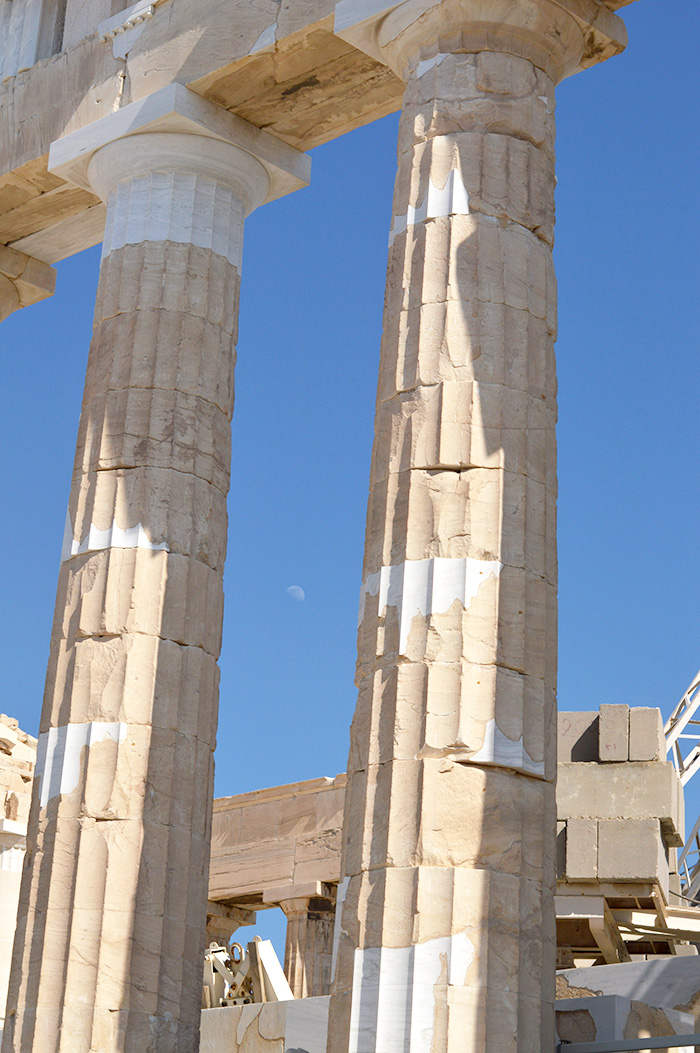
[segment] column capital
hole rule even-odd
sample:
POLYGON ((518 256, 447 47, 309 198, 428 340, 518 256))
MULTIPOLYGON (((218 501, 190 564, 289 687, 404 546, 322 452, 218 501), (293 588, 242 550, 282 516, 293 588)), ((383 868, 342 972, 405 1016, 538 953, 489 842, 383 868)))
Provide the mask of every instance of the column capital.
POLYGON ((623 22, 603 0, 486 0, 405 0, 397 4, 385 0, 340 0, 335 7, 335 34, 386 65, 404 79, 418 62, 442 51, 504 51, 528 59, 548 74, 555 83, 574 73, 620 53, 627 44, 627 33, 623 22))
POLYGON ((0 244, 0 321, 2 321, 17 309, 31 305, 54 294, 56 280, 56 270, 51 266, 8 246, 0 244))
MULTIPOLYGON (((231 150, 225 163, 226 146, 236 148, 243 163, 257 162, 256 168, 263 167, 268 186, 251 207, 275 199, 308 185, 310 177, 310 157, 239 117, 203 98, 179 83, 173 83, 52 143, 49 154, 48 170, 69 182, 104 195, 115 180, 107 177, 104 164, 92 163, 98 153, 118 142, 126 150, 126 140, 130 140, 128 153, 131 163, 139 147, 143 147, 142 171, 152 171, 159 163, 203 173, 210 167, 214 179, 234 182, 235 176, 230 167, 231 150), (169 144, 164 136, 158 151, 154 133, 168 133, 169 144), (192 137, 191 149, 181 149, 188 144, 184 136, 192 137)), ((110 164, 118 157, 118 151, 110 149, 110 164)))
POLYGON ((336 889, 334 885, 319 881, 311 881, 300 884, 290 884, 267 889, 263 893, 263 903, 280 905, 287 915, 290 911, 295 912, 302 909, 301 905, 305 904, 304 910, 308 909, 308 904, 313 900, 325 900, 331 905, 335 902, 336 894, 336 889), (289 903, 289 912, 285 905, 289 903))

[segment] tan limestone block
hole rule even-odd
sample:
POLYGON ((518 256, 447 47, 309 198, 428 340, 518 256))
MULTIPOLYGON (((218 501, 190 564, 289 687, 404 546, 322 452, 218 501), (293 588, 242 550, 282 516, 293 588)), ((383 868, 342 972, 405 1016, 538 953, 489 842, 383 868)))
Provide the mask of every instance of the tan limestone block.
MULTIPOLYGON (((401 638, 397 606, 389 605, 381 616, 376 637, 376 661, 395 660, 401 653, 413 662, 457 663, 462 657, 481 664, 497 661, 496 625, 499 597, 498 582, 490 578, 483 582, 477 595, 465 609, 460 599, 456 598, 446 613, 437 612, 425 617, 419 610, 411 618, 409 611, 402 615, 402 621, 409 620, 409 629, 405 644, 401 647, 401 638)), ((376 603, 366 605, 364 621, 370 627, 377 611, 376 603)), ((368 666, 358 670, 358 684, 376 664, 370 660, 368 666)))
POLYGON ((559 819, 596 817, 601 819, 640 820, 654 819, 661 823, 666 843, 671 847, 681 847, 684 843, 683 828, 684 820, 680 782, 671 762, 630 762, 623 765, 584 764, 560 762, 558 766, 557 791, 557 810, 559 819))
POLYGON ((0 244, 0 322, 16 309, 34 304, 53 294, 56 282, 56 272, 54 268, 5 244, 0 244))
MULTIPOLYGON (((501 734, 514 743, 520 742, 532 766, 545 764, 544 777, 551 778, 550 765, 545 763, 555 711, 553 691, 547 689, 543 681, 497 665, 483 666, 464 661, 460 667, 450 668, 450 679, 442 674, 444 690, 435 697, 428 695, 426 722, 426 750, 447 751, 456 759, 467 761, 482 749, 493 721, 501 734), (454 680, 453 695, 447 689, 450 680, 454 680), (460 702, 457 709, 455 699, 460 702)), ((440 670, 431 665, 428 684, 433 684, 433 674, 440 670)))
POLYGON ((602 705, 600 709, 599 724, 599 756, 601 762, 620 762, 629 760, 629 707, 625 705, 602 705))
POLYGON ((524 778, 500 769, 485 770, 470 764, 445 765, 438 761, 425 760, 423 766, 419 858, 423 864, 488 869, 541 881, 545 804, 547 797, 554 794, 552 786, 540 780, 524 778))
MULTIPOLYGON (((409 471, 374 481, 369 502, 364 571, 365 577, 383 567, 434 557, 497 560, 514 568, 525 568, 537 575, 555 582, 556 552, 550 552, 549 542, 555 538, 556 499, 542 484, 508 472, 476 468, 459 472, 445 471, 409 471)), ((365 613, 378 601, 376 597, 366 596, 365 613)))
POLYGON ((660 710, 653 708, 632 707, 629 711, 629 761, 664 761, 667 753, 662 716, 660 710))
POLYGON ((235 343, 240 289, 240 279, 235 267, 222 257, 209 250, 193 245, 162 241, 127 245, 110 253, 102 263, 95 312, 95 320, 143 309, 162 309, 176 311, 205 319, 230 333, 235 343))
POLYGON ((72 642, 57 642, 50 656, 41 729, 73 722, 101 721, 148 725, 178 731, 212 745, 216 735, 216 703, 218 696, 219 671, 214 657, 198 647, 187 647, 165 640, 140 634, 125 634, 120 636, 99 636, 79 638, 72 642))
POLYGON ((554 155, 554 85, 548 76, 526 59, 498 51, 475 53, 441 54, 441 60, 420 75, 409 79, 404 99, 405 133, 400 139, 400 153, 410 148, 413 141, 422 141, 423 137, 459 133, 466 129, 489 130, 496 128, 503 134, 532 141, 554 155))
POLYGON ((466 997, 483 1012, 500 993, 507 992, 511 1011, 519 1001, 528 999, 539 1008, 542 986, 542 960, 536 949, 544 903, 539 885, 511 876, 471 870, 452 871, 444 868, 421 867, 370 872, 349 882, 341 930, 336 989, 349 989, 353 978, 348 963, 353 943, 361 947, 407 947, 411 944, 457 934, 474 949, 466 970, 464 986, 450 986, 444 981, 435 988, 436 1006, 443 999, 466 997), (493 956, 489 951, 489 938, 498 939, 499 955, 493 956), (412 900, 416 905, 413 911, 405 908, 412 900), (418 929, 411 933, 413 918, 418 929))
POLYGON ((599 823, 598 846, 598 879, 624 881, 657 881, 668 887, 668 869, 665 858, 659 822, 654 819, 601 819, 599 823))
POLYGON ((42 775, 42 797, 50 793, 45 807, 48 818, 89 817, 102 820, 139 818, 143 810, 143 800, 146 789, 147 758, 151 731, 144 726, 124 726, 121 731, 87 745, 75 746, 70 740, 63 749, 57 748, 52 760, 52 767, 42 775), (43 781, 52 776, 46 787, 43 781))
POLYGON ((547 438, 553 443, 556 414, 545 406, 542 400, 500 385, 451 382, 417 389, 383 402, 376 419, 377 439, 373 460, 391 474, 416 468, 428 470, 478 467, 506 469, 545 483, 547 438))
POLYGON ((566 824, 566 876, 568 880, 595 880, 598 875, 598 822, 594 819, 569 819, 566 824))
POLYGON ((424 304, 388 319, 383 339, 379 386, 380 403, 390 398, 397 392, 409 391, 416 387, 454 381, 475 381, 482 384, 500 384, 543 400, 551 408, 555 408, 556 382, 553 342, 544 320, 504 304, 483 302, 473 299, 468 304, 453 300, 424 304))
POLYGON ((230 428, 228 418, 213 403, 175 391, 156 389, 129 388, 95 396, 83 407, 77 445, 74 473, 129 468, 170 468, 197 476, 224 491, 228 491, 230 467, 230 428))
POLYGON ((223 597, 220 575, 201 562, 178 555, 137 549, 112 549, 76 557, 61 566, 59 578, 57 611, 53 632, 54 639, 68 639, 78 636, 118 635, 125 632, 159 636, 177 643, 200 647, 217 657, 220 649, 223 597))
POLYGON ((242 841, 250 841, 275 837, 280 833, 279 826, 279 808, 276 802, 261 803, 245 809, 242 811, 240 836, 242 841))
POLYGON ((278 816, 274 833, 284 837, 289 835, 299 837, 323 828, 323 824, 319 824, 317 818, 317 802, 314 795, 303 794, 282 800, 279 804, 277 811, 278 816))
POLYGON ((411 759, 417 755, 422 745, 422 716, 429 691, 427 680, 438 667, 428 670, 421 664, 405 663, 376 669, 358 684, 358 699, 353 719, 348 771, 355 771, 368 763, 378 764, 395 759, 411 759), (395 719, 393 726, 385 717, 385 713, 392 713, 395 719))
POLYGON ((340 857, 342 845, 340 828, 333 830, 327 830, 306 839, 297 840, 295 848, 293 878, 295 885, 310 882, 336 883, 341 879, 340 864, 340 857))
POLYGON ((164 824, 177 832, 189 859, 190 845, 188 838, 200 839, 204 845, 203 852, 205 868, 208 859, 211 825, 210 813, 213 782, 213 763, 211 746, 196 739, 174 732, 154 728, 152 731, 146 781, 146 799, 144 805, 144 817, 148 822, 164 824))
POLYGON ((599 760, 598 751, 598 710, 589 712, 560 712, 558 716, 558 761, 563 762, 590 762, 599 760))
POLYGON ((20 307, 18 290, 14 282, 0 273, 0 322, 4 321, 11 314, 20 307))
POLYGON ((223 849, 216 851, 213 856, 209 880, 209 897, 215 899, 224 899, 260 890, 262 872, 270 885, 280 885, 294 881, 294 866, 295 840, 290 837, 240 846, 230 853, 223 849))
POLYGON ((261 1038, 268 1041, 272 1041, 281 1040, 284 1045, 285 1031, 285 1006, 279 1002, 272 1002, 267 1004, 261 1013, 258 1018, 258 1031, 261 1038))
MULTIPOLYGON (((353 732, 348 768, 357 771, 365 762, 380 763, 417 756, 449 756, 467 762, 482 749, 491 723, 495 721, 499 731, 514 743, 521 743, 532 766, 544 763, 553 740, 556 713, 553 689, 548 689, 542 680, 494 665, 481 665, 462 660, 451 664, 431 661, 429 665, 406 663, 397 667, 379 668, 359 683, 359 698, 353 722, 353 732), (388 711, 394 713, 394 729, 382 718, 388 711)), ((545 763, 544 776, 550 779, 553 774, 553 766, 545 763)))
POLYGON ((192 474, 160 468, 142 467, 85 473, 79 468, 74 477, 68 511, 68 531, 74 547, 84 551, 110 544, 126 547, 138 539, 139 543, 192 557, 222 571, 226 555, 227 531, 226 494, 218 487, 192 474))
POLYGON ((416 859, 417 843, 419 833, 421 790, 423 765, 408 761, 397 761, 390 764, 370 765, 365 773, 358 772, 351 777, 346 793, 346 807, 354 808, 355 816, 351 830, 344 830, 344 865, 346 874, 358 873, 362 869, 378 866, 406 866, 416 859), (362 816, 382 814, 386 818, 381 827, 374 826, 366 829, 362 816))
POLYGON ((230 419, 233 410, 235 351, 231 334, 212 321, 177 310, 147 308, 104 318, 96 326, 89 354, 84 396, 89 399, 98 394, 129 388, 158 389, 177 392, 214 403, 230 419))

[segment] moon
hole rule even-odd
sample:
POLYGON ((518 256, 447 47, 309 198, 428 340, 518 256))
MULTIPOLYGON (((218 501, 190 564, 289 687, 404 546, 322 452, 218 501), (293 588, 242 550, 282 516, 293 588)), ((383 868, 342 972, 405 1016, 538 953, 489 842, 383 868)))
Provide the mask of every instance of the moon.
POLYGON ((299 602, 303 602, 305 599, 305 592, 300 586, 296 585, 290 585, 286 590, 286 594, 291 598, 299 602))

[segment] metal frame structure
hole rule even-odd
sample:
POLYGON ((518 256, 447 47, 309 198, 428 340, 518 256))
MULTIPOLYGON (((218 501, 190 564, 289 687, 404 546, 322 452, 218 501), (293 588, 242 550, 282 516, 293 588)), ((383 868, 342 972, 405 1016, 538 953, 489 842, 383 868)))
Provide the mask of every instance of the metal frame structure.
MULTIPOLYGON (((667 748, 683 788, 700 768, 700 671, 698 671, 664 727, 667 748)), ((700 815, 695 823, 678 860, 683 896, 691 901, 700 898, 700 815)))

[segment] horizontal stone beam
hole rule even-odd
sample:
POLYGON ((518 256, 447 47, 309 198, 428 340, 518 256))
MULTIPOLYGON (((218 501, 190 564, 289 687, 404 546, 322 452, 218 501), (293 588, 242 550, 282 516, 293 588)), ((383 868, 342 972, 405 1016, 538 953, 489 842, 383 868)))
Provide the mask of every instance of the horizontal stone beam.
POLYGON ((53 294, 56 281, 56 273, 54 268, 5 245, 0 245, 0 321, 2 321, 17 309, 31 305, 53 294))

